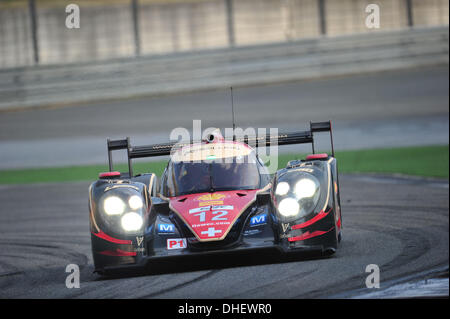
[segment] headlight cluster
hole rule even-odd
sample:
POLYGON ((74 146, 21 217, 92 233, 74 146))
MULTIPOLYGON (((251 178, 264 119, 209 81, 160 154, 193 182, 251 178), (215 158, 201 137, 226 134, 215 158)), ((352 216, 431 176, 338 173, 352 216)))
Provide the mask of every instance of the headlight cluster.
POLYGON ((277 207, 280 214, 285 217, 292 217, 296 216, 300 217, 304 216, 313 211, 319 199, 320 191, 319 193, 320 184, 315 176, 308 174, 303 174, 289 181, 280 181, 277 185, 275 192, 277 199, 278 205, 277 207))
POLYGON ((143 224, 143 219, 141 215, 138 211, 143 207, 143 202, 140 196, 136 195, 131 195, 126 201, 122 198, 116 195, 108 195, 103 200, 103 209, 104 213, 112 218, 115 216, 120 218, 120 224, 123 230, 131 232, 139 230, 143 224))

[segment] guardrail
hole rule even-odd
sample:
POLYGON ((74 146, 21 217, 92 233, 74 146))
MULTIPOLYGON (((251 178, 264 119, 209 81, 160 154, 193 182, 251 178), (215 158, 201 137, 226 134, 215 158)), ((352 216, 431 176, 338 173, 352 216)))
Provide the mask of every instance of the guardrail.
POLYGON ((386 32, 368 33, 330 38, 326 37, 301 40, 294 42, 203 51, 126 59, 120 59, 103 62, 63 65, 26 67, 0 70, 0 110, 23 108, 45 105, 74 103, 105 99, 124 98, 139 95, 148 95, 220 88, 316 78, 330 76, 361 73, 449 63, 449 28, 445 27, 417 28, 386 32))

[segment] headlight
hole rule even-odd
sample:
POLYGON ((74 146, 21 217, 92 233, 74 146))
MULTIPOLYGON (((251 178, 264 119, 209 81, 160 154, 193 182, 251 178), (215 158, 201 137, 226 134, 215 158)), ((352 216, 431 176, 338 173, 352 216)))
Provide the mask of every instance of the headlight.
POLYGON ((121 224, 122 228, 126 231, 135 231, 140 229, 143 223, 143 221, 142 217, 138 214, 134 212, 130 212, 122 216, 121 220, 121 224))
POLYGON ((281 182, 277 185, 276 189, 275 194, 281 196, 286 195, 288 192, 290 188, 289 184, 286 182, 281 182))
POLYGON ((300 206, 297 200, 293 198, 289 197, 281 200, 278 206, 278 210, 282 215, 286 217, 291 216, 295 216, 299 211, 300 210, 300 206))
POLYGON ((303 217, 313 212, 318 203, 321 194, 320 191, 320 182, 314 175, 301 172, 302 173, 286 174, 281 177, 275 191, 276 199, 278 203, 278 211, 282 216, 291 220, 303 217))
POLYGON ((296 184, 294 190, 294 192, 299 200, 305 198, 309 198, 315 195, 319 186, 317 183, 313 180, 309 178, 301 178, 296 184))
POLYGON ((141 197, 136 195, 134 195, 129 198, 128 203, 131 209, 135 210, 139 209, 143 207, 143 203, 141 197))
POLYGON ((107 215, 117 215, 122 214, 125 210, 125 203, 119 197, 115 196, 110 196, 105 199, 103 204, 104 210, 107 215))

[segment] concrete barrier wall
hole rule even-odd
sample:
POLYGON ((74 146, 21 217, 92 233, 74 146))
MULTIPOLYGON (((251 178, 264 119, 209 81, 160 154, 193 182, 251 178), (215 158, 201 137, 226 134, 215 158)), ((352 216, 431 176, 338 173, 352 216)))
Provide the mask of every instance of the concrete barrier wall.
POLYGON ((380 10, 380 29, 368 29, 365 24, 367 14, 364 9, 373 0, 170 0, 138 0, 137 22, 138 36, 135 37, 134 20, 131 6, 132 0, 78 0, 70 2, 60 1, 30 0, 35 2, 37 52, 34 52, 31 12, 27 0, 0 2, 0 68, 16 67, 40 64, 58 64, 97 61, 126 57, 143 56, 210 49, 294 41, 323 35, 336 36, 360 33, 372 33, 403 29, 409 26, 407 3, 411 4, 411 21, 415 27, 449 25, 449 0, 377 0, 380 10), (80 8, 80 29, 68 29, 65 25, 66 16, 65 7, 68 3, 77 3, 80 8))
POLYGON ((418 28, 395 31, 334 37, 322 37, 275 44, 232 48, 129 59, 120 59, 104 62, 78 64, 28 67, 0 70, 0 109, 8 109, 53 104, 62 104, 102 99, 121 98, 133 96, 208 89, 306 79, 330 76, 441 64, 449 64, 449 27, 435 27, 433 28, 418 28))

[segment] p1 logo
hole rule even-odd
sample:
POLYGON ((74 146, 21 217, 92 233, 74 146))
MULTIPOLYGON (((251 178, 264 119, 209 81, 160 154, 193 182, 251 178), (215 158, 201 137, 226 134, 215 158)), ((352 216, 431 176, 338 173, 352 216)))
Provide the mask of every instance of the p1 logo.
POLYGON ((172 239, 167 239, 167 248, 168 250, 177 249, 181 249, 186 248, 187 244, 186 243, 186 239, 184 238, 170 238, 172 239))

